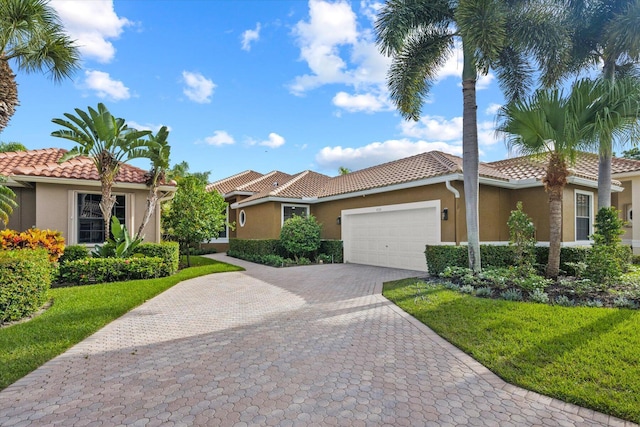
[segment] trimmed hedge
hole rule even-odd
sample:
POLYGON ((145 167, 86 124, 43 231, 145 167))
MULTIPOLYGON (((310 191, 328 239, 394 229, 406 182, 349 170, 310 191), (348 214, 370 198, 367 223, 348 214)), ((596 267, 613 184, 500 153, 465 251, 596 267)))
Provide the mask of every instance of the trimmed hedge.
MULTIPOLYGON (((433 275, 440 274, 447 267, 468 267, 468 246, 462 246, 442 245, 434 246, 427 245, 425 252, 429 273, 433 275)), ((489 245, 481 245, 480 249, 482 265, 483 268, 503 268, 514 264, 514 255, 513 248, 509 246, 489 245)), ((570 274, 575 274, 574 270, 566 263, 584 262, 590 249, 589 247, 561 247, 561 253, 560 268, 570 274)), ((549 247, 538 246, 536 249, 536 262, 541 265, 547 265, 549 247)))
POLYGON ((60 257, 59 262, 61 264, 72 261, 86 258, 90 257, 90 253, 88 248, 83 245, 71 245, 65 247, 63 255, 60 257))
MULTIPOLYGON (((279 240, 275 239, 262 239, 258 240, 240 239, 230 239, 227 254, 230 256, 254 262, 277 266, 286 264, 286 260, 292 256, 283 246, 279 240)), ((343 263, 343 242, 340 240, 321 240, 320 247, 317 252, 317 256, 325 255, 335 263, 343 263)))
POLYGON ((21 319, 37 311, 47 301, 47 292, 51 284, 52 271, 48 252, 44 249, 23 249, 19 250, 0 250, 0 324, 21 319))
POLYGON ((178 271, 180 258, 180 250, 178 242, 163 242, 161 243, 144 243, 137 246, 135 252, 137 254, 141 254, 147 257, 160 257, 163 261, 163 268, 158 277, 165 277, 174 274, 178 271))
POLYGON ((132 258, 88 258, 68 262, 60 266, 59 271, 60 282, 71 285, 82 285, 96 283, 114 282, 161 277, 160 273, 167 271, 166 261, 159 257, 134 257, 132 258))

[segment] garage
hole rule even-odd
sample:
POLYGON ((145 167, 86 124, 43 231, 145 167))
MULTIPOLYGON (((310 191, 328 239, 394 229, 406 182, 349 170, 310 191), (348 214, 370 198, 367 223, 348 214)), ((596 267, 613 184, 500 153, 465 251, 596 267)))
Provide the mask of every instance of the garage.
POLYGON ((430 201, 345 210, 341 213, 342 236, 344 244, 344 262, 423 271, 427 269, 424 251, 427 244, 440 244, 440 200, 430 201))

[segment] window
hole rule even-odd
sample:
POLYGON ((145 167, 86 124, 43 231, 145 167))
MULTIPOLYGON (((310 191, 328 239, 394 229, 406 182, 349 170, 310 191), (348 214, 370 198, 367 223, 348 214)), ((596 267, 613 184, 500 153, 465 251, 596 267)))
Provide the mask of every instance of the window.
POLYGON ((245 227, 244 226, 246 222, 246 215, 244 210, 241 210, 239 214, 239 223, 241 227, 245 227))
POLYGON ((576 217, 575 236, 575 241, 588 241, 589 237, 592 233, 592 205, 593 193, 591 193, 576 191, 575 196, 575 213, 576 217))
MULTIPOLYGON (((77 243, 88 244, 104 243, 106 240, 104 230, 104 222, 102 213, 99 204, 101 200, 101 194, 77 193, 77 243)), ((126 224, 126 208, 124 195, 116 195, 116 203, 113 208, 112 214, 117 217, 122 224, 126 224)))
POLYGON ((288 219, 292 218, 294 216, 301 216, 305 217, 309 216, 309 205, 288 205, 282 204, 282 224, 288 219))
POLYGON ((210 239, 205 243, 228 243, 229 220, 229 208, 228 205, 225 209, 225 223, 224 227, 219 233, 217 238, 210 239))

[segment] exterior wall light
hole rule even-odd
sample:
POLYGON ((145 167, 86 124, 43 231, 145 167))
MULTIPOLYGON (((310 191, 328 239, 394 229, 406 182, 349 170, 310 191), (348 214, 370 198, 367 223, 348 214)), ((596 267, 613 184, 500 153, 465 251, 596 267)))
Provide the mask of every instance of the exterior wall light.
POLYGON ((444 221, 448 220, 448 208, 444 208, 441 214, 441 217, 443 221, 444 221))

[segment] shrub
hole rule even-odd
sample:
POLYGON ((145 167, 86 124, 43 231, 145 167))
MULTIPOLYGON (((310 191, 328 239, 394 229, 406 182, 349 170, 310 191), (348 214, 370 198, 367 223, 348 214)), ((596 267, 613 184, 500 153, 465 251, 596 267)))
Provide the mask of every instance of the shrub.
POLYGON ((88 258, 90 255, 89 251, 87 247, 83 245, 71 245, 65 247, 63 255, 59 259, 60 264, 80 259, 88 258))
POLYGON ((560 295, 555 298, 555 304, 558 305, 567 307, 571 307, 575 305, 575 302, 571 299, 565 295, 560 295))
POLYGON ((73 261, 68 262, 60 266, 59 273, 60 281, 67 284, 80 285, 95 283, 113 282, 130 280, 156 278, 165 268, 165 261, 159 257, 136 257, 132 258, 90 258, 73 261))
POLYGON ((592 236, 594 243, 585 261, 587 266, 584 272, 584 277, 596 282, 609 283, 620 278, 621 274, 626 272, 632 257, 631 250, 628 246, 621 245, 620 236, 623 232, 624 221, 619 218, 619 211, 614 207, 602 208, 598 211, 594 225, 597 231, 592 236))
POLYGON ((500 297, 505 300, 512 301, 522 301, 523 298, 522 293, 519 289, 509 289, 505 291, 503 291, 500 295, 500 297))
POLYGON ((180 255, 180 250, 178 242, 164 242, 160 243, 143 243, 137 246, 136 252, 147 257, 160 257, 163 261, 163 268, 159 275, 161 277, 169 276, 176 273, 179 267, 180 255))
POLYGON ((320 246, 318 250, 319 254, 328 256, 330 262, 339 263, 343 263, 343 242, 340 240, 321 240, 320 246))
POLYGON ((600 308, 604 306, 603 302, 602 301, 597 299, 592 299, 594 300, 589 300, 586 302, 586 306, 589 307, 595 307, 600 308))
POLYGON ((321 226, 312 215, 307 217, 299 216, 294 216, 286 220, 282 227, 280 235, 280 240, 284 248, 294 256, 297 262, 299 257, 313 253, 319 249, 321 240, 320 238, 321 226))
POLYGON ((624 308, 637 309, 638 305, 633 301, 629 299, 625 296, 620 295, 615 298, 613 303, 615 307, 620 308, 624 308))
POLYGON ((51 283, 51 268, 48 252, 41 248, 36 249, 14 250, 0 251, 0 324, 9 321, 18 320, 33 313, 45 303, 47 298, 47 292, 51 283))
POLYGON ((477 289, 476 290, 476 296, 481 297, 490 298, 492 295, 492 289, 489 287, 481 287, 477 289))
POLYGON ((473 294, 475 289, 472 285, 464 285, 460 287, 459 292, 466 294, 473 294))
POLYGON ((235 256, 238 254, 267 255, 278 255, 283 257, 287 255, 286 251, 279 240, 275 239, 229 239, 229 246, 228 255, 235 256))
POLYGON ((457 284, 449 281, 442 283, 442 286, 446 289, 454 291, 459 292, 460 288, 461 287, 457 284))
POLYGON ((64 239, 59 231, 43 230, 33 228, 23 232, 19 232, 12 230, 4 230, 0 231, 0 249, 20 249, 31 248, 29 249, 43 248, 47 250, 50 262, 56 262, 64 252, 64 239))
POLYGON ((529 297, 531 301, 538 303, 547 304, 549 301, 549 297, 547 293, 540 289, 536 289, 530 293, 529 297))
POLYGON ((526 291, 542 290, 552 283, 552 281, 536 274, 533 273, 523 277, 513 277, 513 283, 520 288, 526 291))
POLYGON ((515 265, 524 269, 531 269, 535 260, 535 247, 536 243, 535 234, 535 227, 530 217, 522 211, 522 201, 517 201, 517 210, 512 211, 507 222, 510 233, 510 239, 509 244, 514 248, 514 257, 515 265))

